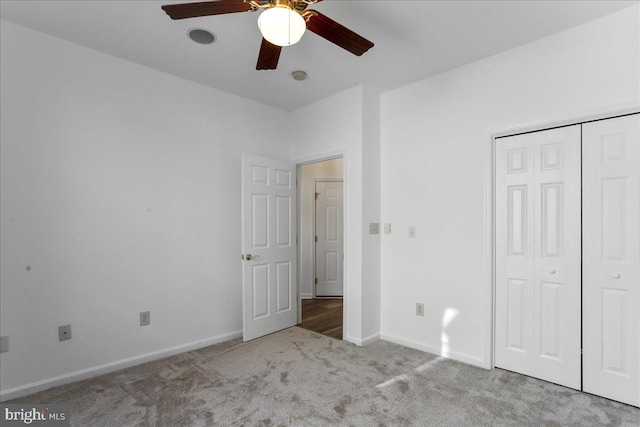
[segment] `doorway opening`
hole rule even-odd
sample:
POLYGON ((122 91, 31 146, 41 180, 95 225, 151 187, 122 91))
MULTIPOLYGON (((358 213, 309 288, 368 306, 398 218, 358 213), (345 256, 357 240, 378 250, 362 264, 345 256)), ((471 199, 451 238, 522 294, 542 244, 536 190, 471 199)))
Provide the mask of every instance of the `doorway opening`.
POLYGON ((337 157, 298 165, 298 182, 299 256, 298 254, 300 309, 299 326, 338 339, 343 339, 344 299, 344 218, 343 157, 337 157))
POLYGON ((339 340, 343 339, 343 298, 316 298, 302 300, 302 323, 298 326, 339 340))

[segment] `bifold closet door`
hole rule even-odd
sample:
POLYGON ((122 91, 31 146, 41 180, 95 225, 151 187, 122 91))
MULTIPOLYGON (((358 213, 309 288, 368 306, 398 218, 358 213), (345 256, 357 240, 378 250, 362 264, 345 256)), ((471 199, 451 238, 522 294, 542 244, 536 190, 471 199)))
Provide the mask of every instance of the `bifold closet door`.
POLYGON ((580 255, 581 234, 580 196, 580 125, 575 125, 556 129, 496 139, 496 206, 496 317, 495 366, 578 389, 581 385, 580 327, 581 282, 580 255))
POLYGON ((584 391, 640 407, 640 159, 640 114, 583 124, 583 307, 584 391))

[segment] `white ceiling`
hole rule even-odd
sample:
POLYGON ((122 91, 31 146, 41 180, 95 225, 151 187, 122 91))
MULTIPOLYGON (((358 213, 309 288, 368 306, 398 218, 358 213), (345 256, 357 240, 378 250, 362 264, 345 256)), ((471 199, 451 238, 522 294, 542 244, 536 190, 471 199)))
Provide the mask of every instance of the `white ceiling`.
POLYGON ((277 71, 256 71, 255 67, 261 39, 256 23, 259 12, 230 14, 173 21, 159 8, 164 3, 185 3, 190 1, 24 1, 1 0, 0 16, 5 19, 134 62, 278 108, 289 111, 359 84, 372 84, 386 90, 407 84, 573 27, 638 3, 634 1, 439 1, 326 0, 312 7, 375 43, 375 47, 359 58, 310 32, 306 33, 298 44, 283 49, 277 71), (187 31, 195 27, 215 32, 218 39, 213 45, 199 45, 187 38, 187 31), (304 82, 293 81, 291 71, 304 69, 310 77, 304 82))

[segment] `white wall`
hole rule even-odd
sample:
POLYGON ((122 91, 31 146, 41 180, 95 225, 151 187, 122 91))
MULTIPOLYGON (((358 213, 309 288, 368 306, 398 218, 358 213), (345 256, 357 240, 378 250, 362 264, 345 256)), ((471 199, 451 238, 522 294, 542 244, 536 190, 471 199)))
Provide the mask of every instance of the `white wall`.
POLYGON ((379 93, 375 87, 358 86, 299 109, 290 114, 290 157, 297 161, 326 158, 338 154, 344 155, 345 220, 345 288, 345 319, 344 323, 345 339, 358 344, 364 344, 379 339, 380 305, 380 235, 368 235, 369 222, 379 222, 380 206, 380 124, 379 93))
POLYGON ((486 367, 491 364, 491 292, 490 267, 491 217, 488 213, 490 203, 491 134, 505 130, 640 106, 640 8, 635 6, 604 18, 417 83, 386 93, 382 97, 382 220, 392 222, 394 232, 382 240, 382 308, 381 329, 383 338, 486 367), (425 303, 425 317, 415 316, 415 302, 425 303), (407 233, 410 225, 417 226, 417 238, 409 239, 407 233))
POLYGON ((314 297, 314 292, 315 272, 314 268, 315 228, 315 182, 322 179, 343 180, 343 158, 338 158, 329 160, 307 164, 301 166, 300 200, 300 238, 299 242, 300 248, 299 269, 300 267, 300 294, 303 299, 308 299, 314 297))
POLYGON ((361 306, 362 272, 362 238, 363 234, 362 205, 362 87, 358 86, 329 97, 290 113, 290 157, 296 161, 306 161, 331 157, 337 154, 343 155, 344 169, 344 192, 345 202, 344 229, 345 233, 344 246, 345 304, 344 331, 345 339, 361 344, 362 332, 362 310, 361 306))
MULTIPOLYGON (((380 95, 378 87, 366 86, 363 89, 363 178, 362 193, 363 207, 362 212, 363 216, 362 275, 362 339, 364 343, 377 340, 380 336, 380 311, 381 303, 380 298, 381 268, 381 235, 375 235, 369 234, 368 225, 373 222, 381 222, 381 184, 380 95)), ((380 230, 384 229, 381 224, 380 230)))
POLYGON ((10 351, 0 356, 0 387, 3 399, 63 380, 159 355, 241 335, 240 153, 245 152, 286 158, 288 154, 287 113, 152 70, 3 21, 1 27, 1 239, 0 334, 10 336, 10 351), (72 324, 73 340, 58 342, 57 325, 72 324), (139 311, 151 310, 151 326, 139 327, 139 311))

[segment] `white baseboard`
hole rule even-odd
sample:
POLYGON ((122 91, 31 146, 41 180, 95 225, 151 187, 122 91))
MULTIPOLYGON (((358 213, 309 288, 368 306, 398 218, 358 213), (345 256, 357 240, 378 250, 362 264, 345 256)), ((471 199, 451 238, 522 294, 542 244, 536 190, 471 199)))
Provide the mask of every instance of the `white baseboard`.
POLYGON ((487 365, 483 359, 478 357, 452 351, 445 352, 439 347, 411 340, 385 333, 380 333, 380 339, 411 348, 440 356, 468 364, 482 368, 487 369, 487 365))
POLYGON ((362 338, 357 338, 350 336, 345 337, 344 339, 349 342, 350 342, 359 346, 364 346, 380 340, 380 334, 376 333, 367 337, 360 339, 362 338))
POLYGON ((157 351, 109 363, 32 383, 6 390, 0 392, 0 402, 2 402, 24 396, 58 386, 94 377, 137 365, 171 356, 177 354, 195 350, 226 341, 242 337, 242 331, 236 331, 220 335, 202 340, 157 351))
POLYGON ((350 336, 344 336, 344 341, 346 341, 356 345, 361 346, 361 340, 350 336))
POLYGON ((302 293, 301 295, 301 299, 313 299, 313 295, 311 294, 302 293))
POLYGON ((380 340, 380 334, 378 333, 371 335, 362 339, 361 341, 362 341, 361 345, 364 346, 365 346, 380 340))

